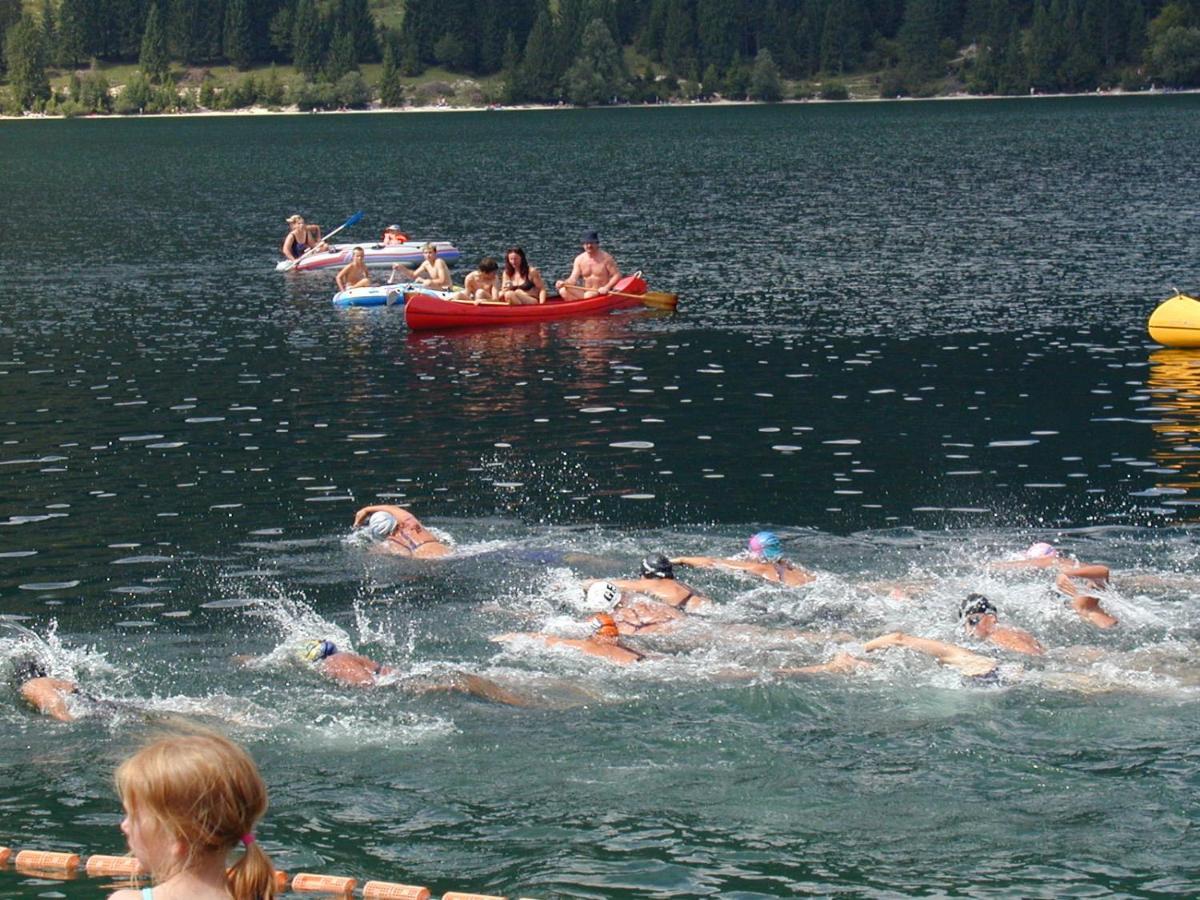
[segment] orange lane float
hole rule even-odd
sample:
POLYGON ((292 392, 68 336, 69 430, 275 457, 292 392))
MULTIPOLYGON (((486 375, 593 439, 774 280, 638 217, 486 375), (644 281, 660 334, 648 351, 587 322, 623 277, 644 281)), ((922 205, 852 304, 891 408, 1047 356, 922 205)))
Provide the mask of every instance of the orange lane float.
POLYGON ((354 877, 324 875, 309 873, 299 873, 292 879, 291 890, 297 892, 316 892, 334 894, 351 894, 358 883, 354 877))
POLYGON ((377 881, 369 881, 364 884, 362 891, 362 896, 371 900, 429 900, 431 895, 428 888, 403 884, 377 881))
POLYGON ((133 877, 147 875, 146 869, 136 857, 130 856, 117 856, 96 854, 88 857, 85 866, 85 873, 90 876, 114 876, 118 875, 133 877))
POLYGON ((20 850, 14 860, 14 865, 20 868, 73 872, 79 868, 80 862, 80 855, 75 853, 63 852, 28 850, 20 850))
POLYGON ((0 866, 6 865, 12 853, 11 849, 7 847, 0 847, 0 866))

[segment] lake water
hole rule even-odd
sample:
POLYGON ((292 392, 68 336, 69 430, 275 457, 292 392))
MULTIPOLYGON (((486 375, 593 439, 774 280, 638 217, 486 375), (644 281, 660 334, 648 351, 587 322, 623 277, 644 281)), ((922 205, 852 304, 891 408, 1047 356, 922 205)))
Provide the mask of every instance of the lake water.
MULTIPOLYGON (((0 174, 8 230, 0 248, 0 603, 3 666, 36 643, 55 668, 121 708, 60 725, 28 713, 8 686, 0 710, 0 845, 121 852, 111 769, 148 731, 176 713, 225 729, 253 750, 271 787, 272 807, 259 836, 281 867, 525 897, 1195 896, 1195 835, 1200 819, 1200 579, 1195 575, 1200 474, 1200 355, 1152 345, 1144 320, 1172 288, 1197 289, 1200 101, 1197 96, 730 108, 0 123, 0 174), (623 267, 682 297, 675 316, 645 309, 513 329, 409 335, 399 309, 335 310, 330 274, 275 274, 285 216, 297 211, 330 229, 361 208, 367 216, 345 236, 367 241, 393 221, 414 237, 453 240, 468 262, 518 242, 551 279, 567 272, 582 229, 595 227, 623 267), (489 636, 521 629, 580 635, 584 578, 633 575, 644 553, 734 555, 763 527, 780 531, 789 557, 819 572, 815 585, 793 591, 710 569, 678 572, 718 604, 679 635, 633 643, 662 655, 623 670, 529 642, 499 646, 489 636), (1000 687, 980 687, 912 652, 871 653, 875 667, 856 676, 782 677, 775 669, 827 660, 837 645, 738 634, 730 624, 852 632, 854 644, 893 629, 962 643, 1023 670, 1000 687), (291 647, 322 635, 427 680, 464 670, 495 679, 529 699, 524 709, 389 686, 365 693, 330 685, 291 660, 291 647), (1112 567, 1116 578, 1101 600, 1122 625, 1099 633, 1066 609, 1046 576, 987 569, 1039 539, 1112 567), (348 537, 354 509, 371 502, 400 502, 455 544, 440 564, 379 558, 348 537), (1029 662, 969 640, 955 625, 958 600, 975 589, 994 598, 1005 621, 1034 632, 1050 652, 1029 662), (916 599, 894 600, 880 582, 908 584, 916 599)), ((95 897, 96 881, 58 882, 0 871, 0 897, 95 897)))

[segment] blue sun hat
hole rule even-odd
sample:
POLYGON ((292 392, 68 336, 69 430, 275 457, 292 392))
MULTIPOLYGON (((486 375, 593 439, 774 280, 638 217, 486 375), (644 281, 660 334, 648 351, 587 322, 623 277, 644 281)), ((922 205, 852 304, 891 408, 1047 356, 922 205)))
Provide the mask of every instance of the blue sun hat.
POLYGON ((365 528, 372 538, 382 541, 389 537, 398 524, 395 516, 385 511, 377 511, 371 515, 366 524, 365 528))
POLYGON ((302 661, 312 663, 318 662, 338 652, 338 649, 334 643, 328 640, 314 640, 306 641, 300 648, 298 654, 302 661))
POLYGON ((764 531, 752 535, 749 540, 748 546, 751 553, 764 559, 769 562, 776 561, 782 557, 782 550, 778 536, 774 532, 764 531))

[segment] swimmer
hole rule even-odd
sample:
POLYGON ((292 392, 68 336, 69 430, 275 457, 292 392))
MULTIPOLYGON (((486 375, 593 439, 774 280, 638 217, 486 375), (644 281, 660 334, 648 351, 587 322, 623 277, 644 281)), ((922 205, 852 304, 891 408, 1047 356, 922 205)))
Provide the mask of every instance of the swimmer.
POLYGON ((1069 555, 1060 553, 1052 544, 1037 541, 1028 548, 1021 559, 992 562, 989 567, 996 569, 1057 569, 1056 588, 1070 598, 1071 608, 1083 619, 1098 628, 1107 629, 1118 625, 1118 620, 1100 607, 1100 599, 1081 590, 1076 580, 1082 581, 1098 588, 1107 587, 1110 577, 1110 568, 1101 564, 1082 563, 1069 555))
POLYGON ((669 631, 675 629, 685 617, 684 613, 670 604, 654 599, 639 599, 635 596, 622 590, 617 582, 593 582, 587 590, 587 600, 591 607, 607 607, 620 635, 628 635, 669 631))
POLYGON ((950 643, 936 640, 916 637, 902 632, 893 632, 876 638, 866 643, 863 648, 867 653, 892 647, 903 647, 935 658, 939 664, 955 668, 967 677, 984 681, 991 681, 997 679, 999 666, 998 661, 950 643))
POLYGON ((620 633, 612 616, 605 613, 598 613, 589 620, 594 630, 590 637, 582 639, 565 638, 541 632, 510 633, 494 636, 490 640, 499 643, 507 643, 524 639, 533 640, 550 647, 564 647, 576 650, 618 665, 628 665, 644 660, 646 655, 622 645, 620 641, 620 633))
POLYGON ((78 685, 68 680, 50 677, 44 665, 35 657, 31 655, 14 661, 12 680, 23 700, 40 713, 60 721, 73 721, 75 717, 69 707, 69 698, 79 693, 78 685))
MULTIPOLYGON (((297 656, 302 662, 312 665, 327 677, 353 687, 373 687, 382 685, 379 679, 386 676, 402 676, 398 670, 356 653, 341 650, 332 642, 326 639, 314 639, 306 642, 298 649, 297 656)), ((457 692, 511 706, 528 706, 526 701, 491 680, 458 671, 450 673, 445 681, 429 681, 410 679, 401 685, 416 693, 457 692)))
MULTIPOLYGON (((644 558, 641 563, 642 578, 630 579, 609 579, 607 583, 614 584, 624 592, 635 592, 652 597, 677 609, 687 612, 693 612, 711 605, 712 601, 689 586, 675 580, 672 562, 663 553, 655 553, 644 558)), ((589 588, 597 582, 588 582, 585 587, 589 588)))
POLYGON ((671 560, 672 564, 699 567, 713 567, 745 571, 773 582, 792 587, 806 585, 816 580, 816 575, 782 558, 782 550, 778 536, 772 532, 766 531, 754 534, 747 543, 752 559, 715 558, 703 556, 677 557, 671 560))
POLYGON ((434 535, 422 526, 418 519, 406 510, 394 505, 384 504, 364 507, 356 512, 353 525, 356 529, 362 527, 384 549, 394 554, 416 558, 436 558, 445 556, 452 551, 434 535))
POLYGON ((959 620, 966 631, 981 640, 987 641, 1012 652, 1033 655, 1043 655, 1045 651, 1041 644, 1030 634, 1023 630, 998 624, 997 607, 983 594, 971 593, 960 603, 959 620))

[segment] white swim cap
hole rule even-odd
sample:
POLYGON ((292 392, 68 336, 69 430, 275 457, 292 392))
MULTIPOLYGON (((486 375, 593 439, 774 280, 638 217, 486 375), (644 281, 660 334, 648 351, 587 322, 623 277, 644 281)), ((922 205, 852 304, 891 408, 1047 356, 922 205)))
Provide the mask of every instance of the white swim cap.
POLYGON ((397 526, 397 520, 392 514, 385 511, 377 511, 371 515, 366 524, 366 529, 374 539, 382 541, 390 535, 397 526))
POLYGON ((596 582, 587 589, 587 599, 589 606, 595 608, 610 607, 621 599, 621 591, 616 585, 606 582, 596 582))

